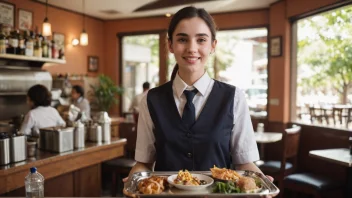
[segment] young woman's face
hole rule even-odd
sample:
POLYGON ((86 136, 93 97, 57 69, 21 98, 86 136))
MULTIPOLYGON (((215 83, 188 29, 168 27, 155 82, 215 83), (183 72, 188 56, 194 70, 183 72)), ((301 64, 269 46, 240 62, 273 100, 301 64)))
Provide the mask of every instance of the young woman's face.
POLYGON ((173 42, 169 41, 169 48, 171 53, 174 53, 175 58, 179 66, 179 71, 185 73, 199 73, 201 76, 204 72, 204 68, 208 58, 210 54, 214 52, 216 44, 216 40, 212 42, 212 37, 211 32, 204 20, 198 17, 193 17, 195 18, 184 19, 179 22, 175 29, 173 33, 172 41, 173 42))

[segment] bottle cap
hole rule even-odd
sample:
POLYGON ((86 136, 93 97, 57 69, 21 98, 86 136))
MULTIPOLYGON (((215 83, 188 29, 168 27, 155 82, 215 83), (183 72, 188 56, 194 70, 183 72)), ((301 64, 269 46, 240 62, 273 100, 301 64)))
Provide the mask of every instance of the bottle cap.
POLYGON ((37 169, 36 167, 31 167, 30 170, 31 173, 36 173, 37 169))

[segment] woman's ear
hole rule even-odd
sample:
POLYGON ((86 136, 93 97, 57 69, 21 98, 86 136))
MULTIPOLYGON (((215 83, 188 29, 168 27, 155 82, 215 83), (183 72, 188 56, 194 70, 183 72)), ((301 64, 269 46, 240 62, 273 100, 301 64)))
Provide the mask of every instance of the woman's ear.
POLYGON ((168 41, 168 47, 170 52, 173 53, 174 53, 172 46, 172 43, 170 39, 168 41))
POLYGON ((215 50, 217 44, 217 40, 214 40, 212 43, 211 55, 212 54, 216 51, 215 50))

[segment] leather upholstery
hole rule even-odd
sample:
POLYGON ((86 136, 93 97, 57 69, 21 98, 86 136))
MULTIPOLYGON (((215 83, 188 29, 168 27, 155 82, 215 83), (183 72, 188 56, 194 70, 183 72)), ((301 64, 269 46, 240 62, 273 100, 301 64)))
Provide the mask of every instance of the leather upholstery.
MULTIPOLYGON (((267 161, 265 162, 261 165, 259 167, 265 174, 269 174, 269 175, 274 173, 278 173, 280 171, 281 163, 280 161, 267 161)), ((286 161, 285 170, 288 170, 294 167, 293 166, 291 163, 287 162, 286 161)))
POLYGON ((299 173, 297 174, 292 174, 284 178, 284 185, 292 184, 301 185, 307 185, 317 190, 318 191, 333 190, 341 186, 338 182, 336 182, 333 180, 322 175, 318 175, 311 173, 299 173))
POLYGON ((117 159, 110 160, 106 162, 105 161, 105 165, 107 165, 119 168, 132 168, 136 163, 136 161, 132 159, 124 158, 115 158, 117 159))

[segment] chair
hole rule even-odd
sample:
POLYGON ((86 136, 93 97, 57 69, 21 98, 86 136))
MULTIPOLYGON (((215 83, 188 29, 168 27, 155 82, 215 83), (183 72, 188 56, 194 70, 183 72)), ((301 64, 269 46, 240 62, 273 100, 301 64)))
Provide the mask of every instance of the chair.
POLYGON ((306 194, 312 195, 316 198, 327 197, 341 197, 337 194, 341 193, 341 184, 329 178, 324 175, 319 175, 312 173, 298 173, 296 174, 292 174, 285 177, 283 181, 284 187, 284 188, 294 192, 298 192, 306 194))
POLYGON ((266 161, 261 165, 259 167, 263 172, 263 173, 271 176, 275 179, 274 180, 278 182, 278 186, 280 190, 283 189, 283 180, 285 176, 290 174, 294 172, 296 168, 297 162, 297 156, 299 145, 301 127, 299 126, 294 126, 296 127, 286 129, 283 133, 282 141, 282 151, 281 160, 279 161, 266 161), (289 159, 292 162, 288 162, 289 159))
POLYGON ((111 172, 112 179, 111 192, 111 196, 115 197, 118 189, 116 189, 116 184, 122 180, 121 175, 124 174, 128 174, 133 166, 137 163, 134 159, 134 155, 136 146, 137 131, 136 128, 136 123, 120 123, 119 126, 119 130, 120 138, 125 138, 127 139, 127 143, 125 147, 125 151, 124 156, 119 158, 113 159, 103 163, 103 170, 111 172))

